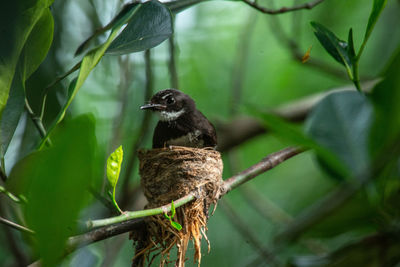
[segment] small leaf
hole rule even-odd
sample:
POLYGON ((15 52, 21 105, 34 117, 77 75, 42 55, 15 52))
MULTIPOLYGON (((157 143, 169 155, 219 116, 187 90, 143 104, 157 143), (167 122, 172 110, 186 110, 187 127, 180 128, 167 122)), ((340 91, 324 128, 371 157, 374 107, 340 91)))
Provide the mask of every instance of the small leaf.
POLYGON ((355 56, 356 58, 355 51, 353 37, 353 32, 352 28, 350 28, 348 36, 348 43, 347 52, 350 60, 354 65, 355 56))
POLYGON ((174 217, 176 212, 175 207, 173 200, 172 199, 171 206, 171 218, 173 218, 174 217))
POLYGON ((370 15, 369 18, 366 30, 364 37, 364 41, 363 42, 365 43, 369 37, 379 17, 387 2, 387 0, 374 0, 372 10, 370 15))
MULTIPOLYGON (((372 112, 372 106, 366 97, 356 92, 343 92, 331 94, 324 98, 314 109, 307 119, 306 124, 306 128, 309 135, 319 144, 335 154, 345 165, 349 169, 354 176, 366 171, 369 166, 370 160, 367 149, 367 140, 371 124, 372 112)), ((323 164, 327 162, 322 160, 323 164)))
POLYGON ((176 229, 179 231, 183 228, 182 227, 178 222, 172 221, 171 220, 171 225, 176 229))
POLYGON ((111 44, 106 53, 111 54, 118 55, 142 51, 156 46, 171 36, 173 32, 172 14, 167 7, 161 3, 155 0, 152 0, 144 3, 138 8, 126 27, 121 33, 111 44))
POLYGON ((164 217, 170 221, 171 223, 172 219, 171 217, 166 214, 168 213, 164 213, 164 217))
POLYGON ((123 159, 123 151, 122 146, 120 146, 108 157, 107 162, 107 177, 109 182, 113 189, 114 188, 115 188, 118 181, 119 176, 123 159))
POLYGON ((352 65, 352 61, 351 60, 348 53, 348 44, 344 41, 337 38, 335 34, 322 25, 316 22, 310 22, 314 30, 314 33, 321 44, 330 55, 338 62, 344 65, 347 69, 351 69, 352 65))

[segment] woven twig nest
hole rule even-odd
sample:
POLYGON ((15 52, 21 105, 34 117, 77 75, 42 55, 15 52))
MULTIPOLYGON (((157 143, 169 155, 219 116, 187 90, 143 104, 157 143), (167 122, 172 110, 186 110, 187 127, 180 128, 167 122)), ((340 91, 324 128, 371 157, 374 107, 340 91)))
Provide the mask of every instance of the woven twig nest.
POLYGON ((208 243, 208 248, 211 249, 206 235, 208 211, 211 204, 215 205, 219 198, 223 166, 220 153, 214 150, 173 146, 173 147, 139 151, 139 158, 140 162, 139 169, 143 191, 148 201, 146 208, 153 208, 168 204, 190 193, 197 195, 195 200, 176 209, 176 216, 172 219, 182 225, 180 232, 172 226, 168 219, 161 215, 146 217, 146 226, 144 230, 145 234, 132 236, 136 243, 136 253, 133 264, 145 266, 145 260, 150 265, 155 256, 160 255, 160 267, 170 262, 170 250, 175 244, 178 249, 178 253, 175 265, 179 267, 184 266, 186 252, 189 240, 193 241, 195 252, 194 259, 200 266, 201 256, 201 240, 203 236, 208 243), (153 257, 149 258, 152 252, 153 257))

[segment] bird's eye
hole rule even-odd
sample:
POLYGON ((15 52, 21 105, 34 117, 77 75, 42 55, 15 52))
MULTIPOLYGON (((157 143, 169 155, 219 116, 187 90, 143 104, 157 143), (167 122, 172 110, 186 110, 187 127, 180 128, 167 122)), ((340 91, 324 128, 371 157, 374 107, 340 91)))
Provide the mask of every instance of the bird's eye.
POLYGON ((173 97, 169 97, 166 99, 166 103, 169 105, 174 104, 175 103, 175 99, 173 97))

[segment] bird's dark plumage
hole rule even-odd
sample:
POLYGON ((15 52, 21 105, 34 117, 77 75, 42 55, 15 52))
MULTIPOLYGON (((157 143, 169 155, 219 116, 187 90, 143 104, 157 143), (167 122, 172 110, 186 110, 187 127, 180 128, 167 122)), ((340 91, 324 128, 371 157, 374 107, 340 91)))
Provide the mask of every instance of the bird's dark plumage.
POLYGON ((215 128, 202 113, 196 109, 195 102, 187 95, 176 89, 167 89, 159 92, 152 97, 149 104, 142 106, 141 109, 150 109, 158 113, 160 117, 160 120, 155 129, 153 137, 153 148, 160 148, 171 145, 194 147, 211 147, 215 148, 217 144, 217 140, 215 128))

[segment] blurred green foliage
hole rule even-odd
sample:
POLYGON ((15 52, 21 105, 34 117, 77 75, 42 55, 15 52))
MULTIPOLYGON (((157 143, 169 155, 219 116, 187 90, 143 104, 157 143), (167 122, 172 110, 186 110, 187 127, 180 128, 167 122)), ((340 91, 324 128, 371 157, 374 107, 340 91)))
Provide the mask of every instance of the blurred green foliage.
MULTIPOLYGON (((224 153, 224 178, 228 177, 254 164, 270 153, 294 144, 310 146, 311 141, 336 156, 348 172, 335 173, 345 179, 331 179, 331 174, 340 167, 329 157, 320 157, 318 149, 302 153, 246 184, 262 207, 275 207, 275 214, 271 209, 262 214, 240 188, 225 196, 223 200, 232 205, 264 248, 273 252, 277 265, 312 266, 351 266, 362 265, 381 266, 380 249, 388 251, 383 257, 389 267, 399 262, 398 251, 400 176, 399 166, 400 120, 399 100, 400 84, 400 22, 398 1, 347 0, 325 1, 312 9, 272 16, 258 12, 239 1, 212 1, 201 3, 182 0, 173 5, 175 56, 180 90, 192 96, 200 110, 218 127, 240 116, 251 116, 263 120, 272 132, 257 136, 224 153), (380 79, 371 93, 341 92, 333 94, 322 100, 307 119, 308 137, 302 134, 303 123, 293 125, 257 111, 248 115, 248 107, 270 110, 298 99, 351 84, 344 67, 330 58, 328 41, 343 39, 323 39, 322 46, 314 35, 310 20, 318 23, 320 33, 344 37, 353 29, 347 44, 354 43, 354 51, 344 49, 353 78, 359 76, 362 88, 365 81, 380 79), (343 186, 361 187, 342 203, 327 202, 329 213, 321 215, 315 207, 343 186), (290 242, 274 243, 278 233, 288 233, 302 217, 311 220, 290 242), (312 44, 310 60, 302 65, 300 58, 312 44), (276 209, 285 216, 277 217, 276 209), (360 250, 369 257, 360 256, 360 250)), ((78 233, 77 221, 108 217, 112 215, 101 202, 106 183, 105 168, 108 155, 122 143, 125 158, 116 190, 123 209, 143 209, 137 189, 139 182, 135 146, 149 148, 156 119, 151 117, 149 130, 141 137, 144 114, 138 109, 148 98, 149 79, 145 69, 151 67, 154 78, 151 82, 156 91, 170 87, 170 46, 166 41, 151 50, 151 62, 145 61, 142 52, 117 56, 103 54, 117 35, 123 23, 146 22, 137 12, 137 5, 123 7, 120 1, 36 1, 20 1, 1 11, 0 80, 0 111, 2 172, 8 176, 7 189, 17 195, 25 194, 27 204, 17 204, 0 194, 0 215, 33 229, 37 233, 32 237, 0 224, 0 261, 3 266, 26 265, 41 257, 45 265, 78 266, 129 266, 134 253, 131 242, 126 235, 111 238, 78 250, 61 261, 66 239, 78 233), (50 88, 46 87, 82 60, 81 69, 50 88), (77 48, 95 32, 94 36, 86 45, 96 47, 80 57, 73 56, 77 48), (53 146, 45 146, 43 134, 38 132, 38 117, 49 134, 53 146), (30 106, 22 114, 25 97, 30 106), (41 109, 45 92, 47 96, 43 114, 41 109), (134 168, 133 173, 126 172, 130 163, 134 168), (94 200, 89 192, 99 193, 94 200), (44 149, 36 151, 41 141, 44 149), (102 27, 113 21, 110 28, 102 27)), ((211 243, 211 252, 207 255, 204 241, 202 266, 265 266, 267 261, 258 254, 259 249, 237 230, 219 208, 209 221, 207 235, 211 243)), ((130 52, 152 47, 171 35, 168 20, 151 42, 140 43, 138 50, 129 47, 130 52)), ((133 27, 137 39, 140 29, 154 33, 153 28, 128 25, 124 32, 133 27)), ((151 1, 170 19, 170 14, 164 5, 151 1)), ((260 1, 260 5, 273 5, 267 1, 260 1)), ((187 266, 197 266, 189 259, 187 266)), ((278 7, 283 3, 277 2, 272 4, 278 7)), ((194 252, 190 247, 187 257, 194 252)))

